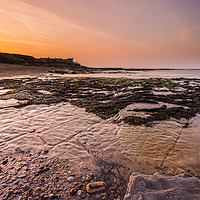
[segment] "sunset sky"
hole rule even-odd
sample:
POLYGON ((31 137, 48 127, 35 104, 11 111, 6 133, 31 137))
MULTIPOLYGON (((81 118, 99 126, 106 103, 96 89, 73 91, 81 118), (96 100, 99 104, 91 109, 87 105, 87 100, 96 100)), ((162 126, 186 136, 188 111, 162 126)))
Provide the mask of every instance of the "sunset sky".
POLYGON ((200 0, 0 0, 0 52, 28 54, 37 57, 74 57, 75 60, 87 66, 106 67, 157 67, 200 68, 200 0))

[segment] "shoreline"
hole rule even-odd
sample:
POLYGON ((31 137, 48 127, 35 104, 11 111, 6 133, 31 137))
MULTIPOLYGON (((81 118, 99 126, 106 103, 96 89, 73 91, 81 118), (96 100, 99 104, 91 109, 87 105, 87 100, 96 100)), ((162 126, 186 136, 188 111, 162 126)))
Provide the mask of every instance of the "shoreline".
MULTIPOLYGON (((98 160, 102 162, 100 167, 98 163, 95 167, 87 164, 87 168, 93 168, 92 177, 87 169, 81 176, 90 177, 83 183, 85 184, 91 181, 104 180, 108 186, 105 192, 88 195, 85 189, 76 187, 77 182, 82 184, 82 179, 75 179, 70 189, 72 189, 70 194, 69 188, 63 191, 72 197, 73 191, 76 198, 101 199, 112 199, 111 194, 116 198, 122 199, 125 193, 126 185, 128 181, 127 176, 135 169, 140 168, 142 173, 152 174, 157 171, 163 172, 174 175, 182 172, 195 174, 200 172, 188 171, 193 168, 172 166, 172 170, 168 165, 171 163, 162 164, 159 159, 159 165, 154 166, 150 163, 143 163, 135 157, 135 161, 133 155, 126 160, 126 156, 120 158, 120 154, 113 156, 109 153, 113 149, 112 143, 117 136, 116 147, 121 148, 118 142, 122 135, 115 135, 110 138, 106 139, 109 127, 115 127, 125 125, 125 127, 146 127, 150 129, 157 126, 158 123, 169 121, 173 118, 180 124, 176 126, 185 129, 181 138, 186 139, 187 131, 191 129, 189 120, 199 113, 199 89, 200 83, 198 79, 147 79, 135 80, 123 78, 73 78, 53 77, 53 79, 46 76, 39 77, 1 80, 0 86, 2 90, 10 90, 0 95, 1 100, 6 101, 12 99, 18 99, 8 107, 2 107, 1 112, 10 110, 19 118, 18 111, 22 113, 22 121, 32 129, 26 128, 29 134, 35 135, 41 140, 47 141, 51 145, 57 140, 59 145, 58 133, 63 132, 60 128, 57 134, 56 129, 49 128, 50 132, 45 132, 45 126, 50 126, 44 124, 44 130, 40 126, 40 122, 35 119, 37 118, 41 119, 45 116, 56 119, 57 116, 61 123, 66 122, 64 115, 66 114, 66 119, 75 116, 81 120, 79 116, 80 110, 78 109, 86 110, 87 116, 83 112, 80 116, 84 116, 89 119, 95 114, 99 119, 94 118, 92 123, 96 124, 98 122, 100 126, 94 126, 83 133, 82 140, 79 135, 79 130, 76 130, 75 120, 69 123, 73 124, 74 134, 78 136, 74 141, 70 141, 71 148, 77 146, 84 158, 85 153, 89 154, 94 163, 96 159, 91 155, 97 155, 98 160), (91 135, 91 129, 96 133, 105 125, 105 130, 98 133, 104 133, 97 143, 92 142, 99 138, 94 134, 91 141, 87 138, 91 135), (109 146, 108 151, 103 160, 104 155, 98 155, 98 149, 103 149, 109 146), (55 132, 52 139, 43 137, 48 133, 51 134, 51 132, 55 132), (118 173, 118 166, 122 170, 124 175, 121 177, 118 173), (72 113, 62 112, 63 109, 67 111, 72 108, 72 113), (60 116, 53 115, 54 109, 57 114, 61 111, 60 116), (63 108, 63 102, 66 106, 71 104, 74 106, 63 108), (125 115, 119 116, 119 111, 123 111, 125 115), (126 107, 132 104, 137 105, 137 107, 126 107), (116 160, 107 163, 111 157, 116 160), (108 180, 101 177, 107 174, 108 180), (144 112, 150 116, 142 116, 144 112), (129 161, 132 157, 133 159, 131 165, 129 161), (121 181, 117 181, 115 177, 118 177, 121 181), (123 168, 123 162, 125 162, 125 168, 123 168), (178 170, 172 171, 173 167, 178 170), (180 120, 183 118, 187 119, 184 121, 180 120), (38 128, 33 127, 34 123, 38 128), (121 187, 120 192, 116 191, 121 187), (175 104, 178 106, 170 107, 175 104), (181 100, 184 94, 184 99, 180 101, 181 100), (130 164, 132 168, 128 168, 130 164), (118 187, 114 187, 117 183, 118 187), (131 111, 132 116, 129 116, 131 111), (129 115, 126 115, 128 111, 129 115), (95 179, 99 175, 100 177, 95 179), (78 192, 80 190, 84 191, 78 192)), ((30 157, 30 162, 27 166, 26 161, 19 161, 23 156, 28 157, 25 148, 22 152, 25 150, 25 155, 12 153, 25 168, 26 166, 27 172, 32 170, 32 158, 36 163, 36 156, 30 157)), ((180 138, 178 131, 172 138, 172 143, 168 143, 176 150, 173 145, 180 138)), ((29 178, 27 176, 21 179, 26 181, 20 187, 16 187, 16 191, 23 191, 26 182, 29 178)), ((9 183, 2 194, 11 195, 16 194, 8 191, 9 183)), ((46 198, 50 199, 54 192, 47 190, 46 198)), ((26 197, 21 197, 25 199, 34 195, 28 194, 30 187, 25 193, 26 197)), ((2 167, 7 171, 11 170, 7 163, 2 167)), ((70 170, 76 174, 80 168, 75 169, 71 166, 70 170)), ((4 162, 7 158, 10 163, 10 155, 6 155, 2 160, 4 162)), ((68 183, 66 179, 70 177, 68 173, 64 180, 68 183)), ((127 156, 130 152, 124 150, 127 156)), ((36 188, 32 184, 34 193, 36 188)), ((128 143, 123 143, 122 148, 128 143)), ((56 175, 56 170, 51 172, 56 175)), ((77 150, 77 156, 81 155, 77 150)), ((38 166, 37 170, 44 166, 38 166)), ((61 149, 58 149, 58 156, 61 149)), ((70 145, 66 142, 66 147, 70 145)), ((11 172, 16 176, 15 172, 11 172)), ((78 122, 80 127, 80 120, 78 122)), ((17 193, 18 198, 20 194, 17 193)), ((8 177, 6 173, 5 177, 8 177)), ((63 197, 64 199, 69 197, 63 197)))

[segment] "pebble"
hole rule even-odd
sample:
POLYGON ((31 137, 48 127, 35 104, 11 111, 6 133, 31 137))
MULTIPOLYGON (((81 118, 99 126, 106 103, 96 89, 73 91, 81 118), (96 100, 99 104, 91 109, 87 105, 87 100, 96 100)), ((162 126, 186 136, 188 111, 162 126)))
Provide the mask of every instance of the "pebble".
POLYGON ((112 185, 111 190, 117 190, 118 186, 116 185, 114 186, 113 187, 112 185))
POLYGON ((31 197, 29 197, 28 200, 35 200, 31 197))
POLYGON ((7 164, 8 160, 9 159, 7 159, 3 161, 3 165, 7 164))
POLYGON ((55 195, 51 193, 49 194, 49 198, 53 198, 55 195))
POLYGON ((36 191, 40 191, 41 189, 41 187, 38 187, 34 190, 36 191))
POLYGON ((21 160, 24 161, 28 160, 28 157, 22 157, 21 160))
POLYGON ((3 184, 2 187, 5 188, 9 185, 6 184, 3 184))
POLYGON ((88 181, 92 180, 91 176, 87 175, 86 177, 86 181, 88 181))
POLYGON ((95 194, 95 199, 102 199, 102 196, 98 194, 96 196, 95 194))
POLYGON ((67 178, 67 180, 68 182, 72 182, 74 179, 75 178, 71 176, 67 178))
POLYGON ((16 177, 22 179, 26 178, 26 174, 24 175, 23 175, 16 177))
POLYGON ((30 189, 29 184, 28 186, 27 184, 23 186, 23 190, 25 190, 26 191, 30 189))
POLYGON ((77 195, 80 196, 82 194, 83 190, 78 190, 77 195))
POLYGON ((76 194, 77 190, 74 188, 73 187, 70 191, 70 195, 73 196, 76 194))

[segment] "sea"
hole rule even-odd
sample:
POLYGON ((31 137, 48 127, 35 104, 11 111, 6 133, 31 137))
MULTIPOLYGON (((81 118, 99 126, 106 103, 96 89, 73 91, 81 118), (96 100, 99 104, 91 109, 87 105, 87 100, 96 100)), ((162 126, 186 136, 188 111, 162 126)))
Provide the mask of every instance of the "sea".
POLYGON ((200 79, 200 69, 185 69, 181 70, 177 69, 169 70, 163 70, 157 69, 159 70, 129 70, 131 71, 125 70, 120 70, 122 71, 114 70, 106 71, 102 73, 88 74, 67 74, 61 75, 59 74, 56 76, 61 77, 59 76, 70 77, 98 77, 117 78, 122 78, 139 79, 158 78, 170 78, 168 79, 175 78, 183 78, 196 79, 200 79))

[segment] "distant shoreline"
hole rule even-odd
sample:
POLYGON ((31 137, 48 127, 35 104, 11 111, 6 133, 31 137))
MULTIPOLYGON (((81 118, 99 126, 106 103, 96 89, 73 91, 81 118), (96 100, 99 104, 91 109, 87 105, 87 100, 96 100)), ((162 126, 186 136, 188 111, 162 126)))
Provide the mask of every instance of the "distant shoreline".
POLYGON ((97 69, 106 71, 109 70, 118 70, 133 71, 147 71, 162 70, 162 71, 169 70, 200 70, 200 68, 198 69, 193 68, 193 69, 186 68, 184 69, 176 68, 178 69, 174 68, 117 68, 113 67, 115 68, 110 67, 102 68, 104 67, 100 68, 96 68, 97 67, 93 68, 88 68, 91 69, 97 69))

